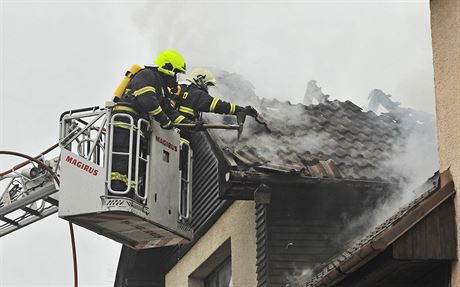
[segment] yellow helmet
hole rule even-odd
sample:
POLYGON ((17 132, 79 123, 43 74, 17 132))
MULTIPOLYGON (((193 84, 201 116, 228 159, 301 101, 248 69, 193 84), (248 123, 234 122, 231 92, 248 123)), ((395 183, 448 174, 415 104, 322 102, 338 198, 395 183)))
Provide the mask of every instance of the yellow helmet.
POLYGON ((174 76, 178 73, 186 73, 186 65, 185 61, 181 55, 177 51, 171 50, 166 50, 159 53, 154 62, 154 64, 158 67, 158 71, 170 76, 174 76))
POLYGON ((208 86, 214 86, 216 85, 216 81, 214 76, 211 71, 203 67, 195 67, 190 73, 187 78, 188 81, 195 84, 196 85, 207 90, 208 86))

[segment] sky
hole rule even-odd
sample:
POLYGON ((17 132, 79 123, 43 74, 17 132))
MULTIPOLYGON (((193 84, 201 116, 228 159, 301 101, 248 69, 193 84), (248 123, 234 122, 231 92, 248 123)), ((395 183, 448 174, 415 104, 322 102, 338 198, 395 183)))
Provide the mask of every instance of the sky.
MULTIPOLYGON (((241 74, 253 83, 258 97, 276 98, 297 103, 302 101, 308 80, 314 80, 331 99, 350 100, 365 109, 369 91, 376 88, 393 95, 393 99, 404 106, 435 114, 429 7, 428 1, 157 1, 42 1, 0 0, 0 150, 13 150, 34 156, 58 141, 58 118, 63 111, 104 104, 111 96, 126 70, 133 64, 151 64, 156 54, 163 49, 175 49, 183 55, 188 66, 209 66, 241 74)), ((71 286, 73 281, 71 251, 67 223, 55 215, 0 239, 0 287, 39 286, 71 286)), ((80 286, 112 286, 118 261, 121 245, 76 226, 76 237, 80 286)), ((1 171, 20 160, 2 156, 0 160, 1 171)))

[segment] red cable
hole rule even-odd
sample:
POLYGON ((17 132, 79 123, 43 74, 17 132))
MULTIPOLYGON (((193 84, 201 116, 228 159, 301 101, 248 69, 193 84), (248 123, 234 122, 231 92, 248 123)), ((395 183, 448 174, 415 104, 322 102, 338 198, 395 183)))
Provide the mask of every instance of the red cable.
MULTIPOLYGON (((31 160, 27 160, 15 166, 9 170, 5 171, 1 173, 0 172, 0 177, 5 175, 18 169, 23 167, 31 162, 31 160)), ((44 151, 39 155, 34 158, 37 159, 41 157, 41 156, 46 154, 54 149, 59 145, 57 144, 55 144, 47 149, 47 150, 44 151)))
MULTIPOLYGON (((41 161, 36 158, 31 157, 27 155, 21 153, 10 151, 0 151, 0 154, 3 154, 16 156, 28 159, 29 160, 26 164, 25 162, 21 164, 23 164, 26 165, 27 163, 34 162, 44 168, 53 178, 56 182, 59 187, 60 183, 60 182, 56 174, 47 166, 41 161)), ((8 171, 7 173, 11 172, 17 167, 15 167, 8 171)), ((3 172, 1 175, 0 176, 3 176, 3 172)))
MULTIPOLYGON (((0 174, 2 176, 16 169, 24 166, 31 162, 34 162, 44 168, 53 178, 56 182, 59 187, 60 182, 56 174, 47 166, 42 162, 37 159, 40 155, 35 158, 29 156, 21 153, 9 151, 0 151, 0 155, 3 154, 16 156, 28 159, 28 161, 22 163, 14 167, 9 171, 0 174)), ((78 276, 77 259, 75 241, 73 225, 70 221, 69 225, 71 240, 73 259, 74 283, 74 287, 78 287, 78 276)), ((55 148, 57 144, 44 151, 41 155, 45 154, 55 148)))
POLYGON ((70 222, 68 222, 70 231, 72 248, 73 259, 74 273, 74 286, 77 287, 78 287, 78 276, 77 263, 77 259, 75 241, 74 232, 73 228, 73 224, 70 222))

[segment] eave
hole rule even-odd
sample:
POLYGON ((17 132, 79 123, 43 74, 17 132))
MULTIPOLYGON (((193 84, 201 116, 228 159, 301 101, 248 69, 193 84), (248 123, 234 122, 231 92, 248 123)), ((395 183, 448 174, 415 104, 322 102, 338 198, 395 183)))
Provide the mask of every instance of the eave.
POLYGON ((398 182, 393 182, 361 179, 329 178, 325 177, 321 178, 315 177, 310 177, 298 174, 280 173, 270 173, 254 171, 236 171, 232 170, 227 172, 225 176, 227 184, 221 197, 226 199, 245 200, 253 200, 256 192, 261 185, 265 185, 273 191, 279 190, 304 191, 308 190, 312 191, 325 190, 339 190, 344 191, 348 190, 361 191, 366 191, 371 190, 378 192, 386 190, 390 190, 398 185, 398 182))

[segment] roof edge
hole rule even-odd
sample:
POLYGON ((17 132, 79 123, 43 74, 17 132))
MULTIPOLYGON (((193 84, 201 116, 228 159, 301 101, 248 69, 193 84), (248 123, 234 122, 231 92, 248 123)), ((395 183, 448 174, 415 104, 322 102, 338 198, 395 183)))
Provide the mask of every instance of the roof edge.
POLYGON ((364 179, 357 179, 326 177, 315 177, 307 176, 297 173, 277 173, 258 171, 240 171, 230 170, 225 173, 226 187, 221 198, 236 200, 253 200, 256 191, 259 186, 264 185, 268 186, 272 190, 276 190, 281 186, 285 191, 284 187, 288 186, 296 190, 305 188, 320 189, 332 189, 336 188, 345 189, 357 190, 357 191, 370 189, 377 190, 388 190, 397 187, 399 182, 380 181, 364 179))
POLYGON ((228 175, 229 177, 228 181, 232 183, 251 184, 280 184, 285 185, 314 184, 338 184, 342 185, 346 184, 357 185, 382 185, 386 186, 391 185, 397 185, 397 183, 381 180, 383 181, 364 179, 345 178, 323 177, 314 177, 306 176, 296 173, 289 174, 283 173, 270 173, 251 171, 237 171, 231 170, 228 175))
POLYGON ((455 193, 454 183, 449 169, 441 173, 439 186, 427 198, 417 205, 391 227, 383 232, 376 240, 367 243, 360 248, 349 257, 323 275, 321 279, 311 285, 306 285, 310 287, 323 287, 330 286, 340 281, 382 252, 411 228, 455 193))

